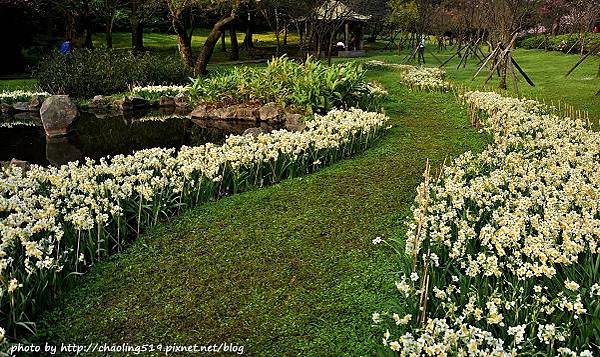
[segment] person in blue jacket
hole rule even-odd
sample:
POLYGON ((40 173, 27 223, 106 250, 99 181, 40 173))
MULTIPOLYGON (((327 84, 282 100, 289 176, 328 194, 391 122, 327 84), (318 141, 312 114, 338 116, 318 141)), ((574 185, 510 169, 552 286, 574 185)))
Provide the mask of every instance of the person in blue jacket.
POLYGON ((72 50, 72 45, 71 41, 67 38, 61 45, 59 51, 62 54, 67 54, 71 52, 72 50))

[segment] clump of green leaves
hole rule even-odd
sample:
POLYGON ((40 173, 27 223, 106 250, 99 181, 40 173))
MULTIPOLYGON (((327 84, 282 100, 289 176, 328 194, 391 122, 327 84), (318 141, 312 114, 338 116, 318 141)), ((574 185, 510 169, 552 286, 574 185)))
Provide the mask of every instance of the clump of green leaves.
POLYGON ((366 72, 361 64, 350 62, 330 66, 309 57, 305 62, 299 63, 284 56, 277 58, 273 58, 265 68, 257 68, 242 66, 216 72, 210 76, 193 79, 190 94, 193 100, 208 102, 258 102, 263 103, 274 102, 284 108, 288 107, 307 114, 324 113, 335 108, 343 108, 358 107, 362 109, 377 109, 383 94, 379 91, 374 91, 365 77, 366 72))

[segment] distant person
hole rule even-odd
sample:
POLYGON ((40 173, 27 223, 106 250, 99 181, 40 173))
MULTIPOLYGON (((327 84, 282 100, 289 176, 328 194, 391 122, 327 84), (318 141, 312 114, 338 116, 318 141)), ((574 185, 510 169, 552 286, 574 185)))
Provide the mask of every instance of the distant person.
POLYGON ((421 38, 418 44, 418 60, 419 64, 423 63, 424 65, 425 61, 424 55, 425 47, 425 36, 421 36, 421 38))
POLYGON ((64 55, 70 53, 72 50, 72 44, 70 40, 68 39, 66 39, 61 45, 59 49, 59 52, 64 55))
POLYGON ((337 41, 336 47, 338 51, 345 51, 346 49, 346 48, 345 44, 341 41, 339 41, 338 43, 337 41))
POLYGON ((598 33, 599 32, 599 28, 598 24, 595 24, 593 31, 594 33, 598 33))

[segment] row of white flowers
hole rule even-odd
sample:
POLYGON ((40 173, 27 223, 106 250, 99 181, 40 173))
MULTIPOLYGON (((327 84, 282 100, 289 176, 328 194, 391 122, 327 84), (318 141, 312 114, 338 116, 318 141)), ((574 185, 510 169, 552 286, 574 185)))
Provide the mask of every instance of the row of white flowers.
POLYGON ((175 96, 179 94, 187 94, 190 88, 189 86, 179 86, 173 85, 167 86, 162 85, 158 86, 134 86, 130 89, 132 94, 140 96, 148 100, 158 100, 162 96, 175 96))
POLYGON ((446 73, 443 69, 428 67, 418 67, 410 65, 398 64, 394 64, 376 60, 370 60, 365 63, 367 67, 376 68, 387 68, 392 69, 400 73, 400 81, 407 86, 413 89, 432 91, 446 91, 450 89, 450 83, 445 80, 446 73))
POLYGON ((30 91, 18 90, 13 91, 6 91, 0 92, 0 103, 12 104, 18 102, 26 102, 30 101, 33 97, 38 96, 42 96, 46 97, 50 95, 50 94, 46 92, 30 91))
POLYGON ((396 286, 403 296, 400 306, 372 317, 375 322, 389 321, 382 343, 402 356, 434 355, 485 356, 539 355, 592 356, 599 346, 600 288, 598 278, 600 259, 600 134, 587 129, 584 122, 549 114, 549 109, 535 101, 503 97, 496 93, 470 92, 463 95, 473 120, 493 135, 493 142, 480 154, 465 153, 443 169, 438 178, 430 179, 428 169, 420 186, 408 226, 405 249, 408 262, 396 286))
POLYGON ((23 175, 19 168, 11 167, 3 170, 0 177, 0 302, 2 322, 12 336, 19 332, 19 323, 30 321, 31 313, 59 292, 65 280, 73 277, 71 272, 81 272, 109 255, 122 249, 124 242, 133 235, 184 208, 193 206, 220 196, 279 181, 284 178, 306 174, 332 162, 362 150, 368 146, 381 134, 388 119, 385 115, 353 109, 348 111, 336 110, 307 122, 307 128, 301 132, 276 131, 258 136, 230 136, 222 146, 207 144, 196 147, 184 147, 179 150, 158 148, 139 151, 129 156, 120 155, 96 161, 74 162, 64 166, 47 168, 35 166, 23 175))

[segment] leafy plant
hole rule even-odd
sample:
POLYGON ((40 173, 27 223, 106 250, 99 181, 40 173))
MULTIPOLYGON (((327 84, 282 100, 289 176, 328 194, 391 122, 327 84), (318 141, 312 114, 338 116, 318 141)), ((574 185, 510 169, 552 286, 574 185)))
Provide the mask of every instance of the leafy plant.
POLYGON ((382 96, 382 91, 374 91, 365 77, 366 72, 360 64, 351 62, 329 66, 310 57, 303 63, 298 63, 284 56, 277 58, 273 58, 265 68, 237 67, 227 70, 221 70, 210 76, 193 79, 190 91, 191 98, 198 101, 213 102, 237 102, 256 101, 262 103, 274 102, 283 108, 288 107, 307 114, 324 113, 335 108, 343 108, 358 107, 364 109, 376 109, 382 96))

